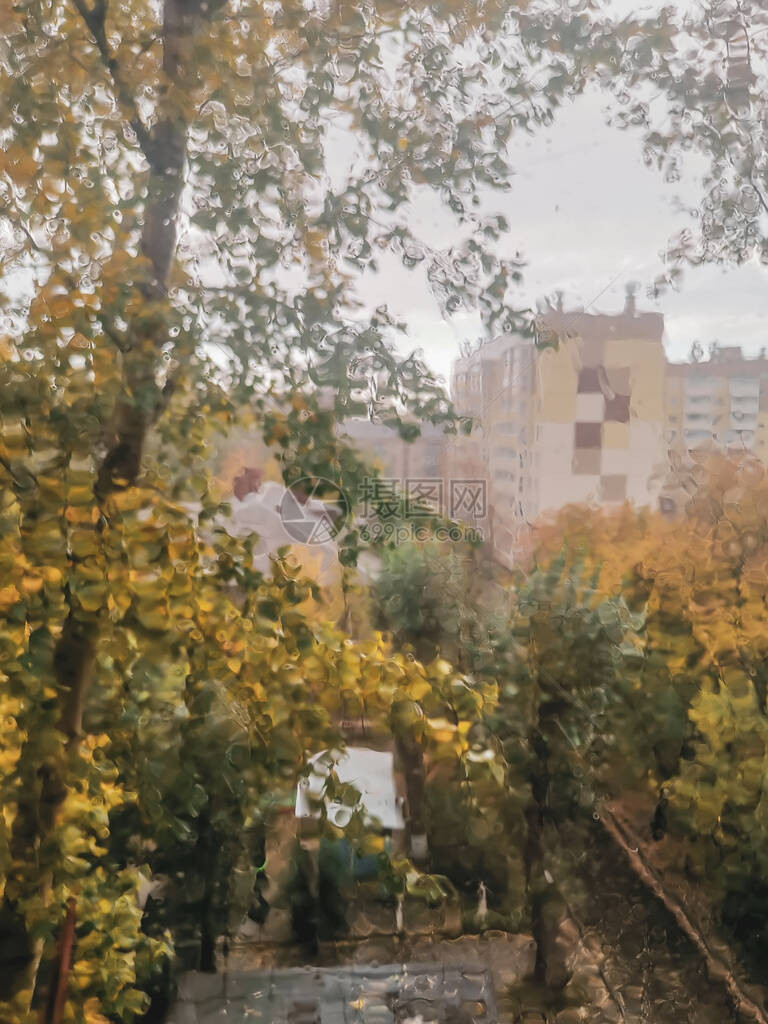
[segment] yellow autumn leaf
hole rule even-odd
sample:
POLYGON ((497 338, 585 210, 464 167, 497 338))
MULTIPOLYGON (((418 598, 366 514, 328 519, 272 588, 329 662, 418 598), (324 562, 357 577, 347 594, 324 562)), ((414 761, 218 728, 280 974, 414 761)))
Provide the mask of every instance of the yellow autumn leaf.
POLYGON ((44 582, 42 577, 25 576, 22 580, 20 584, 22 592, 30 595, 39 593, 43 586, 44 582))

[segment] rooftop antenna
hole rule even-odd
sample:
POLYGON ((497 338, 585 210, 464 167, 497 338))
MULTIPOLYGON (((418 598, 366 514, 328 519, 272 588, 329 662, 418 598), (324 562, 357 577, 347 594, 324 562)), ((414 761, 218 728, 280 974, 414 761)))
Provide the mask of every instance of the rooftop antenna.
POLYGON ((624 311, 626 315, 633 316, 636 314, 636 294, 638 290, 638 283, 634 281, 626 283, 625 290, 625 306, 624 311))

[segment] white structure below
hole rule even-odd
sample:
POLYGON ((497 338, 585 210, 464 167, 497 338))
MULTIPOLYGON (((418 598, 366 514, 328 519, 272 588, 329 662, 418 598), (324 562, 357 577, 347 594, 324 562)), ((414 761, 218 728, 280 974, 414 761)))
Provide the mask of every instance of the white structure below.
POLYGON ((310 759, 311 771, 299 784, 296 797, 295 813, 297 818, 315 818, 320 817, 319 802, 324 801, 328 821, 340 828, 345 828, 356 811, 361 811, 366 822, 386 830, 396 831, 404 828, 402 808, 395 784, 393 754, 362 747, 349 747, 343 750, 322 751, 310 759), (351 784, 360 794, 357 806, 346 805, 328 798, 324 793, 332 770, 339 782, 351 784))

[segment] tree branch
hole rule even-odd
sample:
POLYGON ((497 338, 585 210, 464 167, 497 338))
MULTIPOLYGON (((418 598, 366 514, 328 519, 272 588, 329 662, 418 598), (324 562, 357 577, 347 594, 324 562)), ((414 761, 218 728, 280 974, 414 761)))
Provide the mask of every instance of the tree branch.
POLYGON ((147 150, 150 139, 150 133, 141 120, 133 95, 121 78, 119 63, 110 50, 106 37, 105 26, 107 10, 107 0, 98 0, 90 10, 84 0, 73 0, 74 5, 94 39, 104 65, 112 79, 119 104, 128 110, 130 126, 136 135, 142 150, 147 156, 147 150))
POLYGON ((101 313, 96 314, 103 332, 113 343, 121 353, 126 353, 129 349, 129 345, 125 337, 118 332, 114 330, 108 322, 106 317, 101 313))
POLYGON ((23 480, 17 475, 9 461, 2 457, 0 457, 0 465, 8 474, 15 483, 21 488, 26 488, 28 480, 31 480, 35 485, 37 482, 37 478, 32 472, 25 468, 24 471, 27 476, 27 481, 23 480))

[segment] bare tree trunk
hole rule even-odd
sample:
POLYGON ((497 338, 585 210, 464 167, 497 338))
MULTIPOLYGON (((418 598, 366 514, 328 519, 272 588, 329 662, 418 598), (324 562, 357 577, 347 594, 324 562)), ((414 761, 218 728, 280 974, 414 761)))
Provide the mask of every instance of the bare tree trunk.
POLYGON ((62 1024, 63 1015, 74 943, 76 916, 76 901, 72 898, 68 901, 67 912, 60 938, 58 959, 55 973, 52 979, 48 1005, 42 1019, 42 1024, 62 1024))
POLYGON ((536 944, 535 978, 538 982, 549 989, 558 990, 564 988, 570 977, 566 952, 560 939, 566 905, 559 888, 547 880, 545 867, 547 851, 551 844, 554 826, 547 822, 551 780, 547 767, 549 754, 544 737, 537 730, 529 738, 536 755, 536 770, 531 773, 531 800, 526 812, 527 833, 524 854, 526 885, 529 901, 531 931, 536 944))
POLYGON ((398 731, 395 737, 396 750, 403 772, 407 799, 408 815, 406 825, 409 838, 411 858, 422 864, 428 860, 429 854, 426 823, 425 790, 425 772, 423 752, 418 742, 408 735, 403 735, 398 731))
POLYGON ((201 904, 199 921, 200 935, 199 970, 203 972, 216 973, 216 930, 214 922, 214 906, 216 895, 217 856, 218 852, 215 838, 207 813, 201 820, 198 844, 202 861, 205 866, 204 892, 201 904))

